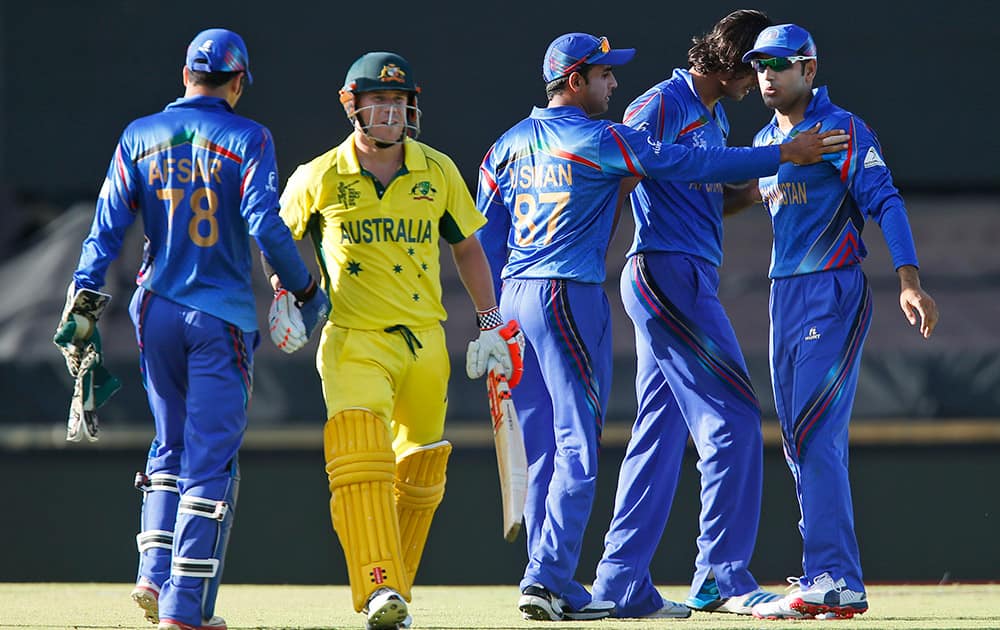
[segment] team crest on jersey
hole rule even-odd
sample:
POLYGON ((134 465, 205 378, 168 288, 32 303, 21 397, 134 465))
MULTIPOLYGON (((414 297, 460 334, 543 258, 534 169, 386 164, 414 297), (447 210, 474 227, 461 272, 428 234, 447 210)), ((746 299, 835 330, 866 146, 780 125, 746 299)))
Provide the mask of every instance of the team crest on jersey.
POLYGON ((704 149, 708 147, 707 141, 705 139, 704 134, 700 131, 696 131, 692 136, 691 143, 694 148, 704 149))
POLYGON ((405 80, 406 73, 398 66, 394 64, 386 64, 381 69, 379 76, 379 80, 383 82, 390 82, 405 83, 406 79, 405 80))
POLYGON ((884 167, 886 166, 884 162, 874 147, 870 147, 865 157, 863 166, 864 168, 877 167, 879 166, 884 167))
POLYGON ((348 184, 341 182, 338 183, 338 189, 337 200, 346 208, 350 208, 357 205, 357 201, 361 195, 360 191, 356 190, 354 187, 360 180, 356 180, 348 184))
POLYGON ((437 192, 436 190, 429 181, 424 180, 419 182, 411 188, 410 194, 413 195, 413 200, 426 200, 433 201, 433 197, 437 192))

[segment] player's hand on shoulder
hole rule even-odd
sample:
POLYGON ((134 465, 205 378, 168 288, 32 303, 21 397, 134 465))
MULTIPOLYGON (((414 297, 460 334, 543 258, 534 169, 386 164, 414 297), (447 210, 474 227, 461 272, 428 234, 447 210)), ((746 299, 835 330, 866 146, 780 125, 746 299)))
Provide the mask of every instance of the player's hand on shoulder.
POLYGON ((823 160, 825 155, 838 153, 847 150, 849 146, 850 135, 841 129, 833 129, 820 133, 821 123, 817 123, 813 128, 800 132, 791 141, 781 144, 781 162, 789 161, 799 165, 813 164, 823 160))
POLYGON ((494 308, 476 314, 480 327, 479 338, 470 342, 468 347, 466 368, 468 377, 474 379, 480 377, 496 364, 506 377, 511 388, 517 386, 523 372, 523 352, 525 340, 516 321, 512 320, 504 325, 498 309, 494 308))

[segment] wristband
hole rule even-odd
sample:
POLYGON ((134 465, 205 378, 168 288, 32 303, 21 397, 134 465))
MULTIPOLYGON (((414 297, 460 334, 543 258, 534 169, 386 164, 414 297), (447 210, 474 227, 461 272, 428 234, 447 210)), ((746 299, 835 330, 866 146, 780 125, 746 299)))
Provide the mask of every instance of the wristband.
POLYGON ((294 296, 298 304, 303 304, 311 299, 316 293, 318 285, 311 277, 309 283, 304 289, 293 293, 294 296))
POLYGON ((476 311, 477 324, 481 330, 487 330, 499 327, 503 325, 503 321, 498 307, 493 307, 484 311, 476 311))

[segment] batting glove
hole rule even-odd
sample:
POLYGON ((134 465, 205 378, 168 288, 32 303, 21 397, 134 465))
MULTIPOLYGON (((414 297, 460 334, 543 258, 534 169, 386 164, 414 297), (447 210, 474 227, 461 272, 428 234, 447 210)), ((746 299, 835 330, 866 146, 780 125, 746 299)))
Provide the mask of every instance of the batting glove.
POLYGON ((270 335, 274 344, 285 353, 292 353, 305 346, 313 332, 326 321, 329 311, 327 294, 313 282, 309 289, 299 295, 305 298, 304 302, 297 299, 295 295, 285 289, 281 289, 276 292, 268 316, 270 335))
POLYGON ((487 311, 477 312, 477 318, 480 328, 479 338, 470 342, 468 346, 466 367, 469 378, 475 379, 480 377, 495 364, 508 379, 508 383, 511 387, 515 386, 523 371, 522 354, 524 339, 514 320, 504 326, 498 308, 495 307, 487 311))
POLYGON ((276 347, 286 353, 293 353, 305 345, 308 340, 308 334, 301 314, 295 303, 294 297, 288 290, 282 289, 275 293, 268 315, 269 329, 271 338, 276 347))

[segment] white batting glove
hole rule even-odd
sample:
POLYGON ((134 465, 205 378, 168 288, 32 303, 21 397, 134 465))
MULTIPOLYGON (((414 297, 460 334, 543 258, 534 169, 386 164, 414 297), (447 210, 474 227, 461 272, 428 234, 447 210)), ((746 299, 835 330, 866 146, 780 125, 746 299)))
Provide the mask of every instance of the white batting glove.
POLYGON ((292 353, 303 347, 308 341, 309 335, 293 294, 282 288, 275 293, 268 315, 269 328, 272 341, 279 349, 286 353, 292 353))
MULTIPOLYGON (((474 379, 481 377, 491 366, 495 362, 508 379, 517 374, 518 381, 522 370, 521 354, 520 349, 523 344, 523 336, 513 321, 513 329, 504 326, 498 308, 476 313, 480 328, 479 339, 469 342, 466 367, 469 378, 474 379)), ((512 387, 517 383, 511 383, 512 387)))

